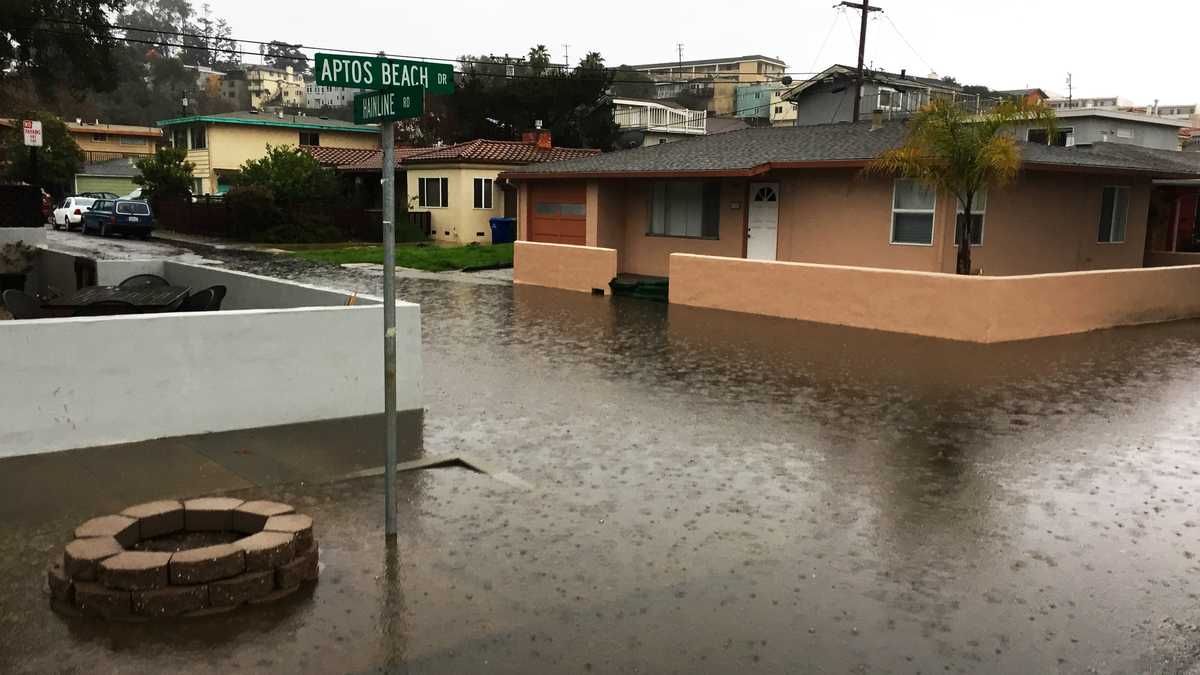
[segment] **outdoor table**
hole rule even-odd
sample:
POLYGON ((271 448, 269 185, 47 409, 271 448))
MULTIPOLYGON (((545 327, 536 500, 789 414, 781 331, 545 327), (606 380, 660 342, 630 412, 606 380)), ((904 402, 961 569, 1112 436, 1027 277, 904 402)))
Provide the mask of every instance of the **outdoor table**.
POLYGON ((158 312, 187 297, 191 288, 183 286, 164 286, 125 288, 113 286, 92 286, 82 288, 71 294, 44 301, 42 307, 47 310, 72 311, 89 304, 102 301, 121 301, 133 304, 144 312, 158 312))

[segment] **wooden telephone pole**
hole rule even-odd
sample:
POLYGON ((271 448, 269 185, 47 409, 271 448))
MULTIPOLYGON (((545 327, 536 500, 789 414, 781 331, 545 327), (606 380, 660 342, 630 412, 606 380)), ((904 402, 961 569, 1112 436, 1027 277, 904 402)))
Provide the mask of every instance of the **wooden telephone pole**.
POLYGON ((865 48, 868 18, 869 13, 883 11, 878 7, 871 7, 868 0, 864 0, 860 3, 851 2, 843 0, 839 5, 859 10, 861 14, 860 32, 858 52, 856 83, 854 94, 853 122, 857 122, 861 115, 861 108, 862 90, 864 82, 864 70, 865 48))

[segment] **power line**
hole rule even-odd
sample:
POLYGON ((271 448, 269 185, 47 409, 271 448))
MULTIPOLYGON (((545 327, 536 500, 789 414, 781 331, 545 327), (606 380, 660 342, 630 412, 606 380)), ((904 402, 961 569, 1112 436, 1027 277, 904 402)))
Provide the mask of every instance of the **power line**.
POLYGON ((918 59, 922 61, 929 70, 929 72, 936 72, 936 70, 913 46, 905 37, 901 32, 898 27, 888 14, 884 14, 884 16, 900 38, 909 48, 918 59))
POLYGON ((832 21, 824 39, 810 68, 816 69, 825 48, 836 26, 839 16, 840 15, 844 16, 844 9, 839 6, 832 21))

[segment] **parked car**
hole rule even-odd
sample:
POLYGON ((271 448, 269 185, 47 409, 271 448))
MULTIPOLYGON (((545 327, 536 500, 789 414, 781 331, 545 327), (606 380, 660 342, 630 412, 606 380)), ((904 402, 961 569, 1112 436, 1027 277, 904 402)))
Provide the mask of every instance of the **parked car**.
POLYGON ((83 234, 97 233, 103 236, 110 236, 114 234, 129 234, 144 238, 149 237, 155 224, 152 209, 146 201, 121 199, 113 200, 96 200, 84 216, 81 226, 83 234))
POLYGON ((95 199, 118 199, 121 197, 115 193, 102 191, 103 192, 82 192, 75 196, 83 197, 87 197, 95 199))
POLYGON ((63 228, 68 230, 80 225, 84 213, 88 211, 96 199, 82 196, 67 197, 52 213, 53 225, 55 229, 63 228))

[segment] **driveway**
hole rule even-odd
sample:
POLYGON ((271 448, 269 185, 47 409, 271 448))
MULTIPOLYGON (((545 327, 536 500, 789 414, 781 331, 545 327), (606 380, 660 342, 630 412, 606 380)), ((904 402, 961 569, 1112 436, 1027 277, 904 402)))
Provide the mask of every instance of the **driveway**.
MULTIPOLYGON (((8 663, 34 671, 62 669, 299 672, 1112 672, 1185 672, 1195 663, 1200 625, 1200 531, 1194 503, 1200 482, 1200 322, 1193 321, 1002 345, 972 345, 524 287, 403 279, 397 294, 422 305, 426 397, 424 445, 427 454, 470 452, 534 485, 529 492, 456 470, 406 475, 399 547, 382 546, 377 479, 279 488, 318 517, 326 569, 312 596, 288 607, 186 628, 113 627, 66 622, 40 605, 15 613, 31 582, 10 579, 0 592, 8 616, 8 663)), ((357 272, 248 254, 213 253, 230 267, 355 284, 372 280, 357 272)), ((62 523, 48 519, 28 546, 33 551, 63 541, 62 523)))

